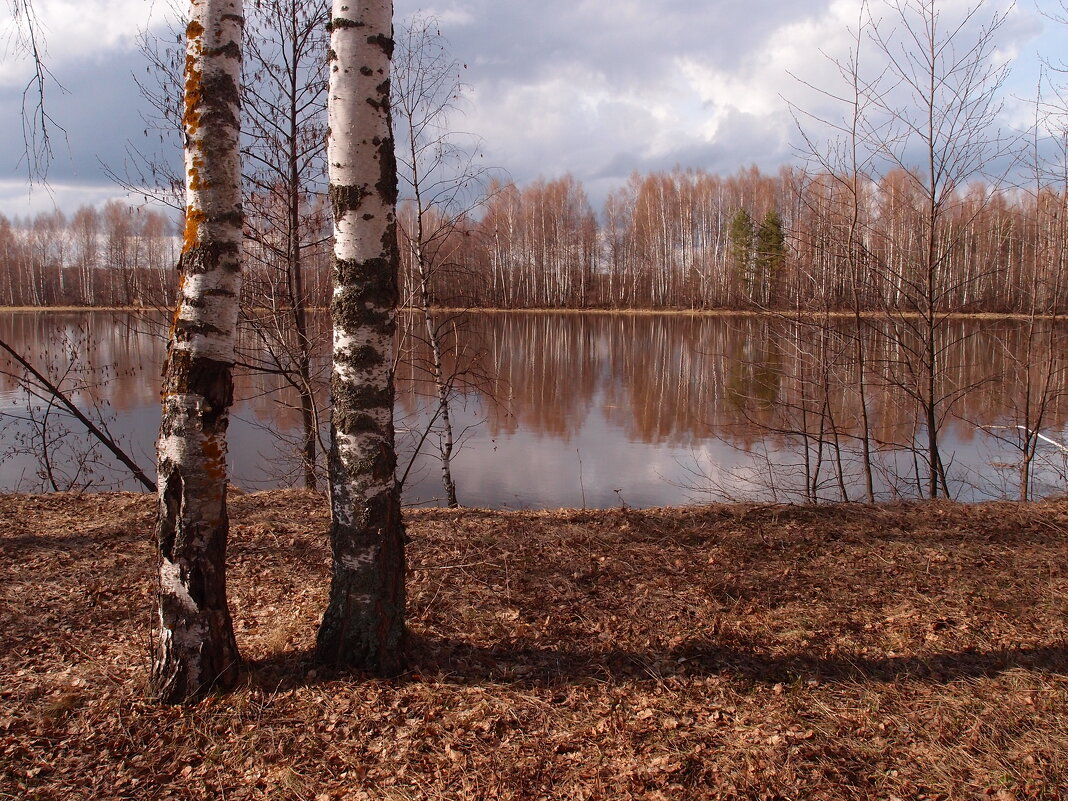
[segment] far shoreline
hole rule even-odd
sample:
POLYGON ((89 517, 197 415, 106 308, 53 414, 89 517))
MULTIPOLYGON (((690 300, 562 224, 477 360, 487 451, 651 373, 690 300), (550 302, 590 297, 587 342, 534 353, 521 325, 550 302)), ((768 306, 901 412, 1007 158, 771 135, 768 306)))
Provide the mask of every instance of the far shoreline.
MULTIPOLYGON (((921 316, 916 312, 887 312, 871 310, 828 310, 812 311, 792 309, 734 309, 716 308, 712 309, 644 308, 523 308, 434 306, 431 310, 436 313, 457 314, 463 313, 495 315, 511 315, 630 316, 701 317, 772 318, 789 320, 846 319, 858 316, 864 319, 915 318, 921 316)), ((69 313, 112 313, 116 312, 135 313, 171 313, 173 309, 142 306, 0 306, 0 314, 69 313)), ((1065 319, 1063 315, 1043 314, 1031 314, 1020 312, 946 312, 939 315, 939 319, 1004 321, 1055 320, 1065 319)), ((420 308, 408 306, 398 310, 405 314, 418 313, 420 308)), ((306 310, 314 312, 328 312, 326 307, 312 306, 306 310)), ((266 312, 271 309, 263 308, 255 310, 266 312)))

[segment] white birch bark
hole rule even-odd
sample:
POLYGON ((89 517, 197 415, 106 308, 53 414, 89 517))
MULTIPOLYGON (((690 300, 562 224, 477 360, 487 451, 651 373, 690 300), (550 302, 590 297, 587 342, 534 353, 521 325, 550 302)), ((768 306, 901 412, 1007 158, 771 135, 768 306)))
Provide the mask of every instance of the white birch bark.
POLYGON ((399 259, 395 234, 396 172, 389 108, 389 78, 392 47, 392 0, 333 0, 331 28, 328 155, 331 199, 335 225, 335 284, 333 301, 332 448, 331 459, 333 572, 329 605, 319 632, 318 650, 321 660, 390 675, 400 670, 404 630, 404 571, 403 530, 395 478, 392 357, 399 259))
POLYGON ((226 506, 227 464, 226 430, 233 391, 232 375, 240 282, 241 210, 239 136, 240 39, 243 22, 242 0, 191 0, 188 28, 184 103, 185 157, 187 206, 178 293, 164 374, 161 429, 157 447, 158 464, 159 628, 154 644, 152 687, 157 698, 169 704, 195 700, 214 687, 227 688, 236 682, 239 659, 226 597, 225 554, 228 525, 226 506))

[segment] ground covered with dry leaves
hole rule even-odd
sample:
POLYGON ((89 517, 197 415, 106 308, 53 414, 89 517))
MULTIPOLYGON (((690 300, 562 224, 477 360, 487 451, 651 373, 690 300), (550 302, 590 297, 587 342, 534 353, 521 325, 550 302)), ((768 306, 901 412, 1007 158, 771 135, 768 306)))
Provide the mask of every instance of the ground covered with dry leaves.
POLYGON ((0 799, 806 799, 1068 799, 1068 503, 803 507, 743 505, 657 510, 507 512, 431 510, 410 513, 410 671, 390 682, 318 670, 309 656, 328 581, 327 508, 316 494, 286 491, 232 497, 231 602, 247 671, 240 689, 189 708, 159 708, 145 698, 153 584, 152 499, 132 494, 0 496, 0 799))

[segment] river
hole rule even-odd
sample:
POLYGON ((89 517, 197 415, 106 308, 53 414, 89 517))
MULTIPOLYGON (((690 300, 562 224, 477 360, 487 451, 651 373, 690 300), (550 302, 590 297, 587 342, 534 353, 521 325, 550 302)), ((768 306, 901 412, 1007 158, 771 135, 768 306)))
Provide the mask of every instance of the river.
MULTIPOLYGON (((926 430, 917 414, 915 362, 908 337, 887 335, 886 325, 866 324, 863 347, 858 349, 847 318, 821 326, 770 317, 735 315, 493 313, 458 317, 461 358, 448 360, 450 372, 462 373, 451 409, 462 444, 452 464, 461 504, 497 508, 652 506, 727 499, 794 501, 864 499, 863 410, 867 411, 874 491, 881 500, 915 497, 926 489, 926 430), (865 375, 863 405, 857 378, 865 375)), ((1063 361, 1065 329, 1051 323, 996 319, 944 320, 937 334, 939 437, 951 495, 963 500, 1019 496, 1022 424, 1037 428, 1054 443, 1064 442, 1068 411, 1068 379, 1063 361)), ((0 313, 0 335, 71 388, 79 406, 92 411, 151 475, 164 342, 150 318, 118 312, 41 312, 0 313)), ((0 490, 49 490, 46 463, 58 486, 137 490, 139 485, 92 443, 77 423, 21 391, 14 365, 0 358, 0 490)), ((300 473, 294 444, 301 418, 279 377, 239 370, 229 441, 233 483, 246 491, 294 484, 300 473)), ((432 388, 421 365, 426 355, 418 343, 398 369, 397 428, 401 463, 405 465, 430 416, 432 388)), ((407 504, 434 504, 442 496, 432 434, 410 472, 404 495, 407 504)), ((1044 440, 1035 453, 1028 488, 1036 497, 1064 492, 1065 452, 1044 440)), ((327 359, 318 353, 319 400, 325 407, 327 359)), ((245 361, 254 361, 260 340, 249 333, 243 337, 245 361)))

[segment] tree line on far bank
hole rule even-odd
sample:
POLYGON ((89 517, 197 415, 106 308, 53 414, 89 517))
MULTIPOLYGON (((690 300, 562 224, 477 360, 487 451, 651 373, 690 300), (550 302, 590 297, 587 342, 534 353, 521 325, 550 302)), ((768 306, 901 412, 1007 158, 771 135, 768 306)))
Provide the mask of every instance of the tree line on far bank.
MULTIPOLYGON (((569 175, 522 186, 491 181, 477 213, 444 225, 448 232, 433 243, 430 294, 436 305, 501 308, 732 309, 853 308, 907 310, 910 264, 921 263, 914 251, 923 246, 923 196, 901 172, 860 181, 860 222, 866 254, 882 269, 864 271, 857 284, 848 242, 854 202, 840 176, 787 167, 770 176, 753 167, 724 178, 695 168, 633 176, 607 198, 599 220, 580 181, 569 175)), ((57 211, 12 221, 0 216, 0 306, 166 306, 173 298, 179 226, 162 212, 111 201, 100 209, 84 206, 69 216, 57 211)), ((1056 188, 993 190, 978 182, 954 191, 944 201, 940 280, 943 311, 1011 313, 1038 311, 1052 313, 1064 306, 1066 288, 1060 277, 1067 239, 1065 192, 1056 188)), ((304 248, 306 305, 328 307, 330 282, 325 213, 313 207, 302 216, 309 226, 324 227, 301 238, 321 245, 304 248)), ((256 237, 246 241, 248 272, 245 291, 248 306, 269 304, 280 257, 256 237)), ((402 297, 411 297, 420 281, 409 248, 402 249, 402 297)))

